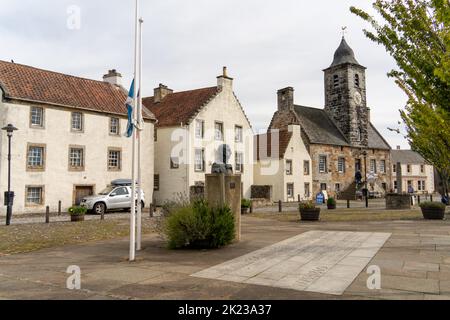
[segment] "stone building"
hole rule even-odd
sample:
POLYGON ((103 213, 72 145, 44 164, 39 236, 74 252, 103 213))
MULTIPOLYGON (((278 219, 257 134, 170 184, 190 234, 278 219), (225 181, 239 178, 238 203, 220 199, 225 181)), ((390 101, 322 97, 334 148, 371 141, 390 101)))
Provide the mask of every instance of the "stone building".
MULTIPOLYGON (((124 137, 127 121, 125 102, 127 97, 127 92, 121 85, 121 75, 113 70, 104 76, 104 81, 97 81, 40 69, 10 62, 0 61, 0 128, 10 123, 19 129, 12 136, 12 189, 15 193, 13 213, 43 213, 48 205, 52 211, 58 210, 58 202, 62 201, 62 210, 66 210, 71 206, 78 203, 83 196, 102 191, 114 179, 131 178, 131 139, 124 137)), ((153 140, 155 118, 152 113, 144 109, 144 129, 142 133, 142 169, 143 187, 147 201, 151 200, 153 193, 153 140)), ((3 203, 3 191, 7 190, 8 143, 6 135, 2 130, 0 137, 0 202, 3 203)), ((5 207, 0 206, 0 213, 5 214, 5 207)))
POLYGON ((221 162, 222 156, 219 151, 221 146, 227 145, 231 151, 229 162, 233 167, 235 173, 242 175, 243 191, 243 197, 250 197, 250 189, 253 182, 253 131, 241 105, 233 91, 233 79, 228 77, 225 68, 223 74, 217 78, 217 86, 181 92, 175 92, 162 84, 154 90, 154 96, 146 98, 142 101, 155 115, 158 120, 155 138, 155 203, 160 205, 167 201, 190 197, 197 194, 202 194, 205 182, 205 174, 210 173, 215 162, 221 162))
POLYGON ((300 137, 301 130, 299 125, 289 125, 287 130, 275 131, 266 134, 262 134, 255 136, 256 153, 255 158, 256 162, 254 168, 254 184, 258 186, 268 186, 271 188, 270 193, 272 202, 281 200, 285 202, 289 202, 301 200, 310 200, 312 196, 311 158, 307 150, 305 145, 301 139, 296 139, 293 137, 300 137))
POLYGON ((313 108, 294 104, 294 90, 291 86, 278 91, 278 109, 274 115, 268 130, 277 129, 284 130, 291 124, 298 124, 301 128, 300 136, 294 138, 302 140, 312 160, 312 192, 315 194, 322 190, 326 190, 329 195, 338 195, 346 190, 354 194, 356 190, 354 185, 355 173, 360 170, 364 178, 365 168, 369 183, 369 190, 376 193, 382 194, 391 188, 391 177, 390 146, 376 129, 370 121, 370 110, 367 106, 366 91, 365 67, 359 64, 355 57, 353 50, 349 47, 343 37, 340 45, 336 51, 331 66, 324 70, 325 100, 325 105, 324 109, 313 108))
POLYGON ((399 146, 396 150, 392 150, 392 169, 394 173, 392 183, 394 191, 398 193, 396 177, 398 163, 401 163, 402 183, 402 188, 401 192, 407 192, 411 186, 415 193, 424 194, 433 194, 435 190, 434 167, 425 161, 421 155, 411 150, 401 150, 399 146))

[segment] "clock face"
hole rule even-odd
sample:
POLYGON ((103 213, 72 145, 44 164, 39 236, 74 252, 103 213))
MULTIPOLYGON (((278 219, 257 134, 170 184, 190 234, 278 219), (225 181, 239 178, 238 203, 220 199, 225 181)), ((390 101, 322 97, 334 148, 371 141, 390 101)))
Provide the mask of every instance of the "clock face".
POLYGON ((355 92, 353 97, 355 102, 357 105, 361 105, 362 101, 362 97, 360 93, 359 92, 355 92))

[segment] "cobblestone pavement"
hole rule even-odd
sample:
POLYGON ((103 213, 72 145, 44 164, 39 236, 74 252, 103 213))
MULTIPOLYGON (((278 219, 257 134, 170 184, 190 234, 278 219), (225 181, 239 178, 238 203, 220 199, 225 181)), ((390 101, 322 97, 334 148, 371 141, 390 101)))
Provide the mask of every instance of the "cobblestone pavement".
POLYGON ((51 248, 31 253, 0 257, 0 298, 9 299, 280 299, 284 300, 307 299, 450 299, 450 221, 424 221, 334 222, 297 223, 276 221, 243 216, 242 241, 221 249, 196 251, 190 250, 173 251, 166 249, 165 243, 155 234, 144 236, 143 250, 138 253, 136 263, 127 262, 129 244, 127 239, 51 248), (388 240, 366 266, 378 266, 381 270, 381 290, 370 290, 367 286, 368 275, 366 269, 360 273, 342 295, 332 295, 286 289, 248 283, 239 283, 192 277, 191 275, 297 236, 310 231, 369 232, 392 233, 388 240), (81 290, 70 291, 66 287, 67 267, 75 264, 81 268, 81 290))

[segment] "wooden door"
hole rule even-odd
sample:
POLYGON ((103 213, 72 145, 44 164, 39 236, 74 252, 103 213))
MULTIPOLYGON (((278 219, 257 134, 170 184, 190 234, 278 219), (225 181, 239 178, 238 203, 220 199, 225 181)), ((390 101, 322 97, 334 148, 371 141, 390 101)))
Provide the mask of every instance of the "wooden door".
POLYGON ((75 205, 79 205, 84 197, 90 196, 94 194, 94 190, 93 186, 76 186, 75 189, 75 205))

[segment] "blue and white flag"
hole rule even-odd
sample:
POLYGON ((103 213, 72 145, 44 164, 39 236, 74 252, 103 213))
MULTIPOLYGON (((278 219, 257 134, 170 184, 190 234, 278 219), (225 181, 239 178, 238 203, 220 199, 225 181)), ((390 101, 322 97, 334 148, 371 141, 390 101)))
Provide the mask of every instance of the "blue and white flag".
POLYGON ((129 138, 132 137, 134 128, 133 117, 133 113, 134 93, 134 86, 135 80, 133 79, 126 102, 128 117, 127 132, 126 130, 125 136, 129 138))

